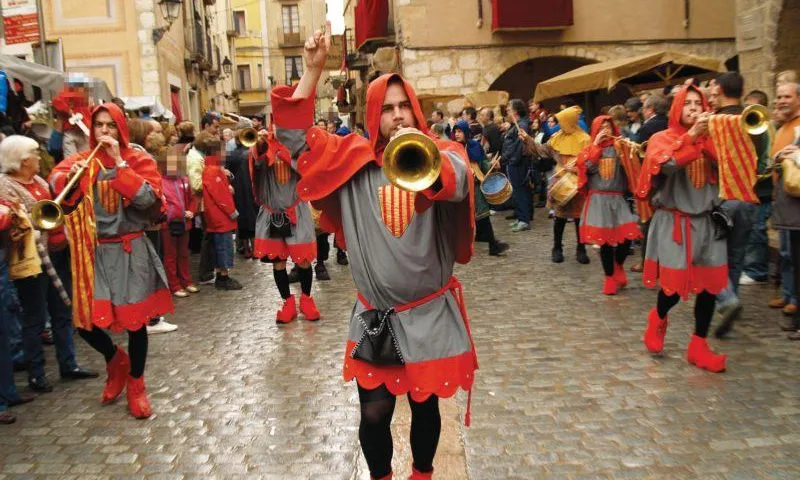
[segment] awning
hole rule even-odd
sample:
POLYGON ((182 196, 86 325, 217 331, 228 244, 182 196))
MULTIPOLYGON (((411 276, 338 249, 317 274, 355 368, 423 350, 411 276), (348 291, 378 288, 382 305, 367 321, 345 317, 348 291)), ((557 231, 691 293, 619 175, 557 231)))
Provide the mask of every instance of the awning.
POLYGON ((687 78, 701 76, 710 72, 725 71, 724 63, 716 58, 704 57, 672 51, 659 51, 634 57, 586 65, 539 83, 536 88, 534 97, 536 102, 573 94, 603 89, 610 90, 616 85, 621 82, 644 89, 676 84, 687 78))
POLYGON ((175 115, 161 103, 159 98, 155 96, 133 96, 129 97, 120 97, 125 105, 125 110, 134 111, 141 109, 143 107, 149 107, 151 111, 150 115, 153 117, 163 117, 169 121, 174 119, 175 115))
POLYGON ((57 93, 61 91, 66 83, 86 83, 91 84, 91 92, 97 104, 102 102, 112 100, 112 95, 105 82, 99 79, 78 74, 64 72, 35 63, 29 62, 10 55, 0 54, 0 70, 4 70, 10 79, 19 79, 23 84, 37 86, 44 91, 57 93))

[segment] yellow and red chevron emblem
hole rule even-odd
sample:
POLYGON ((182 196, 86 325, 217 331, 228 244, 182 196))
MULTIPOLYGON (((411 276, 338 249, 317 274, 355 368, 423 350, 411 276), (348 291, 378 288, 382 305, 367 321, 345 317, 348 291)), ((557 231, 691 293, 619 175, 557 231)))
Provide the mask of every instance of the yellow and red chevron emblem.
POLYGON ((707 177, 708 161, 704 156, 691 162, 685 167, 687 176, 694 187, 700 189, 706 185, 707 177))
POLYGON ((720 197, 724 199, 735 199, 747 202, 758 203, 758 198, 754 191, 754 186, 757 180, 757 166, 758 158, 756 150, 749 135, 741 126, 741 117, 737 115, 713 115, 709 122, 709 132, 718 156, 720 197))
POLYGON ((98 196, 97 197, 99 203, 105 211, 112 215, 116 214, 118 210, 121 197, 111 186, 109 180, 103 180, 96 183, 98 196))
POLYGON ((389 184, 379 188, 378 193, 382 219, 389 231, 393 235, 398 238, 402 236, 413 218, 415 193, 406 191, 398 188, 393 185, 389 184))
POLYGON ((289 181, 291 173, 291 168, 289 164, 277 158, 273 166, 273 171, 276 181, 281 185, 285 185, 289 181))
POLYGON ((614 175, 616 168, 616 158, 607 157, 605 158, 601 158, 598 167, 600 176, 607 181, 612 179, 614 175))

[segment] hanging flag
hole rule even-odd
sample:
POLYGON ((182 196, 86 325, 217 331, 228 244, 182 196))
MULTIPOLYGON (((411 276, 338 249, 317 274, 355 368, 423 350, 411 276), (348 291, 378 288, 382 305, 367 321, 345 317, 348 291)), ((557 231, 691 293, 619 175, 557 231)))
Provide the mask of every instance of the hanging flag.
POLYGON ((760 203, 753 189, 757 179, 757 155, 756 150, 748 133, 741 127, 741 115, 728 115, 720 114, 711 116, 709 122, 709 133, 717 152, 719 175, 719 197, 728 200, 739 200, 751 203, 760 203))

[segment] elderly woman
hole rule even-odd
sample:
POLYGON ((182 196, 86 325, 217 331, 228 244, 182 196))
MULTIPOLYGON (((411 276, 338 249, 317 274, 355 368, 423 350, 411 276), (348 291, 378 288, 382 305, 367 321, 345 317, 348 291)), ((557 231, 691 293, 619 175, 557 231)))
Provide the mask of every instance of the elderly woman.
MULTIPOLYGON (((33 263, 42 264, 39 273, 34 269, 15 274, 12 268, 12 278, 18 291, 23 313, 22 317, 23 347, 30 388, 37 392, 50 392, 53 388, 45 376, 44 365, 44 355, 40 336, 44 328, 48 312, 51 320, 61 378, 78 379, 98 377, 97 373, 82 368, 76 363, 73 339, 72 316, 68 296, 71 292, 70 256, 65 233, 63 227, 47 232, 40 232, 36 241, 38 258, 34 258, 33 263)), ((27 137, 15 135, 7 138, 0 144, 0 198, 13 202, 18 202, 28 213, 38 200, 53 199, 47 182, 37 175, 39 171, 39 146, 37 142, 27 137)))

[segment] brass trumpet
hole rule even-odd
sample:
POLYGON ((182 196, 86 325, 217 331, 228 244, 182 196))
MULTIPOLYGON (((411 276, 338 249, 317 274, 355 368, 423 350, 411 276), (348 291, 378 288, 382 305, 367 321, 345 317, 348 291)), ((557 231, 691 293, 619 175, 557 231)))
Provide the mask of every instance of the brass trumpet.
POLYGON ((741 115, 741 123, 742 127, 749 135, 754 136, 760 135, 766 133, 770 128, 770 113, 768 109, 762 105, 758 104, 754 104, 746 107, 741 115))
POLYGON ((441 171, 441 160, 439 150, 431 138, 417 131, 410 131, 398 135, 388 143, 383 153, 382 160, 384 173, 388 180, 397 187, 407 191, 418 192, 427 189, 439 178, 441 171))
POLYGON ((239 143, 248 148, 251 147, 257 143, 258 135, 257 131, 253 128, 246 128, 237 132, 237 139, 239 143))
POLYGON ((39 200, 33 206, 30 213, 31 221, 34 227, 40 230, 49 231, 64 225, 64 212, 61 204, 65 198, 69 195, 75 186, 85 173, 94 157, 103 144, 98 144, 86 159, 86 165, 80 168, 73 176, 65 186, 61 193, 53 200, 39 200))

